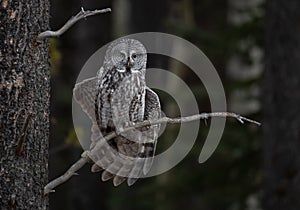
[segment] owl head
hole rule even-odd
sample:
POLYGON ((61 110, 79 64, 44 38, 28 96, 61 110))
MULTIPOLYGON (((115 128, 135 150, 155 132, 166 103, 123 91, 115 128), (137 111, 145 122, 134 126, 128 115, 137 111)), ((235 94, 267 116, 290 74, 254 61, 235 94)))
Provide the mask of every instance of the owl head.
POLYGON ((147 56, 146 50, 142 43, 137 40, 133 39, 120 39, 122 40, 117 40, 111 43, 106 52, 104 63, 106 65, 111 69, 112 68, 117 70, 118 72, 123 73, 140 73, 144 72, 146 68, 147 56))

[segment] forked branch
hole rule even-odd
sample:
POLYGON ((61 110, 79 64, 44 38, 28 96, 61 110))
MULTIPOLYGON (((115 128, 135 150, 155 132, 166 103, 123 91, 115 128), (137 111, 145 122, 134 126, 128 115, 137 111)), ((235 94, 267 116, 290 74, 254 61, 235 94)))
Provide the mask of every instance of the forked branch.
POLYGON ((77 22, 82 19, 92 16, 104 13, 111 12, 111 9, 109 8, 98 10, 90 11, 86 11, 82 8, 81 7, 81 11, 76 15, 70 18, 60 29, 56 31, 52 31, 48 30, 41 33, 37 36, 37 41, 39 41, 46 38, 53 37, 58 37, 64 33, 72 26, 77 22))
MULTIPOLYGON (((154 120, 138 122, 131 126, 123 129, 121 133, 126 132, 139 128, 143 127, 165 123, 172 124, 185 123, 199 120, 203 119, 204 120, 213 117, 234 118, 241 123, 247 122, 255 124, 259 126, 261 125, 261 123, 244 117, 234 113, 226 112, 215 112, 213 113, 204 113, 185 117, 177 118, 173 118, 165 117, 154 120)), ((85 165, 90 160, 87 155, 83 155, 80 159, 71 166, 64 174, 47 184, 44 188, 44 195, 45 195, 51 192, 54 192, 54 188, 70 179, 74 174, 75 176, 77 171, 85 165)), ((120 134, 120 133, 112 132, 99 139, 99 141, 91 151, 87 151, 87 153, 97 151, 98 147, 102 145, 98 143, 103 140, 107 141, 115 137, 120 134)))

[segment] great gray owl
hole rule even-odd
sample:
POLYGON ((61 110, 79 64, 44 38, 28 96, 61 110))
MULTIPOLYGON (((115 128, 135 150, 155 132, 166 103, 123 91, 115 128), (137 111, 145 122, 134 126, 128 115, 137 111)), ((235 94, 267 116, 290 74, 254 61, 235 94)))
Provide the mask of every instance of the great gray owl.
POLYGON ((161 112, 159 99, 155 92, 146 86, 145 79, 147 56, 146 48, 139 41, 132 39, 122 39, 111 43, 106 52, 103 65, 98 72, 96 77, 85 80, 74 87, 74 98, 81 106, 85 113, 89 116, 92 121, 91 151, 90 156, 95 163, 92 167, 92 172, 98 172, 103 170, 102 177, 103 181, 113 178, 113 184, 117 186, 127 179, 127 183, 130 187, 140 177, 148 173, 153 161, 159 129, 159 125, 155 125, 127 132, 122 131, 125 127, 141 121, 159 118, 161 112), (115 130, 118 135, 117 137, 107 141, 99 138, 115 130))

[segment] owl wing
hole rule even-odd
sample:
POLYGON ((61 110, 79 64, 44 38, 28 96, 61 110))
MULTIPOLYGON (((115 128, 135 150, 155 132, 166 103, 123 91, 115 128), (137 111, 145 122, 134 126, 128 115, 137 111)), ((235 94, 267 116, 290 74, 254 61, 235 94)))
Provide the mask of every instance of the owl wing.
MULTIPOLYGON (((134 148, 133 151, 135 150, 137 154, 132 159, 127 157, 125 162, 128 163, 123 165, 123 170, 118 171, 127 170, 128 176, 127 182, 129 186, 133 185, 136 181, 142 174, 146 175, 149 171, 152 165, 154 157, 160 125, 154 125, 146 127, 140 129, 139 132, 135 131, 135 142, 130 146, 131 150, 134 148)), ((161 112, 160 102, 158 97, 156 93, 150 89, 151 88, 146 87, 145 100, 144 113, 143 120, 154 120, 160 118, 161 112)), ((115 176, 114 182, 118 180, 118 176, 115 176)), ((121 147, 126 146, 128 144, 122 144, 121 147)))
MULTIPOLYGON (((114 151, 107 147, 102 147, 102 149, 104 156, 98 155, 96 165, 106 169, 102 174, 102 180, 106 180, 114 177, 113 182, 115 186, 120 184, 127 179, 127 183, 129 186, 133 185, 138 178, 142 176, 144 162, 144 158, 137 156, 141 153, 143 145, 142 143, 143 133, 136 130, 131 130, 133 131, 121 132, 120 135, 108 142, 112 142, 111 146, 119 153, 114 155, 114 151), (111 160, 109 162, 104 159, 108 158, 109 156, 111 160)), ((114 128, 117 132, 121 131, 125 127, 130 126, 128 123, 143 121, 144 115, 144 96, 145 92, 140 92, 134 95, 132 94, 137 92, 134 90, 128 89, 128 83, 130 86, 130 80, 123 79, 124 85, 120 86, 113 92, 113 96, 111 96, 112 114, 114 128)), ((94 154, 100 154, 98 151, 94 154)))
MULTIPOLYGON (((146 158, 144 164, 143 169, 143 173, 146 174, 148 173, 152 165, 155 153, 158 136, 160 128, 160 127, 159 123, 158 125, 147 126, 143 132, 144 136, 145 134, 144 143, 143 154, 139 155, 145 158, 146 158)), ((144 120, 152 120, 159 119, 161 116, 161 108, 159 98, 155 92, 149 88, 147 86, 146 90, 145 101, 145 107, 144 120)))
MULTIPOLYGON (((121 136, 118 136, 120 144, 118 148, 120 150, 124 150, 121 153, 125 154, 126 158, 123 159, 122 163, 117 164, 116 159, 111 166, 122 165, 117 171, 114 181, 115 186, 121 183, 124 179, 124 173, 127 177, 127 184, 130 186, 134 184, 138 178, 142 177, 142 174, 146 175, 149 171, 151 167, 153 161, 156 145, 157 140, 160 127, 159 125, 154 125, 146 127, 134 131, 136 137, 130 137, 129 139, 134 138, 134 142, 127 139, 121 136), (134 158, 129 157, 133 156, 134 158)), ((145 99, 144 113, 143 120, 152 120, 160 118, 161 111, 159 99, 155 92, 150 89, 151 88, 146 88, 145 99)), ((139 107, 139 104, 134 105, 139 107)), ((108 174, 103 172, 102 177, 104 174, 108 174)), ((137 110, 134 111, 137 112, 137 110)))
MULTIPOLYGON (((134 137, 130 137, 129 139, 134 139, 136 143, 133 143, 131 147, 136 146, 136 154, 134 159, 132 163, 132 167, 128 175, 127 182, 129 186, 135 183, 138 178, 142 176, 142 174, 146 175, 149 171, 151 167, 156 147, 156 144, 160 127, 159 125, 151 125, 153 126, 148 126, 134 131, 134 137)), ((133 107, 143 108, 143 112, 142 120, 152 120, 160 118, 160 104, 159 99, 155 92, 150 89, 146 87, 145 98, 145 103, 143 107, 138 104, 133 105, 133 107)), ((134 113, 138 116, 139 111, 134 108, 134 113)))
POLYGON ((104 71, 103 67, 101 67, 98 72, 96 77, 94 77, 84 80, 81 82, 76 84, 73 90, 73 97, 90 119, 92 121, 92 125, 91 132, 92 130, 91 142, 95 142, 97 138, 101 137, 102 135, 98 127, 95 114, 95 102, 98 92, 98 88, 99 80, 101 80, 104 71))
POLYGON ((81 82, 76 84, 73 90, 73 96, 76 102, 80 105, 82 109, 88 116, 92 121, 95 121, 95 101, 97 93, 97 87, 98 81, 97 77, 93 77, 85 80, 81 82))
MULTIPOLYGON (((113 178, 114 185, 117 186, 127 179, 127 184, 130 186, 134 184, 138 178, 142 176, 142 174, 147 174, 151 167, 153 160, 159 129, 159 125, 153 125, 141 129, 139 133, 136 129, 134 141, 132 141, 120 135, 112 140, 113 144, 101 142, 102 145, 98 144, 98 148, 95 148, 95 152, 91 154, 92 159, 97 161, 92 168, 93 173, 104 169, 102 175, 102 180, 105 181, 113 178)), ((144 112, 144 120, 151 120, 160 118, 160 104, 159 99, 155 92, 148 88, 146 88, 144 112)))

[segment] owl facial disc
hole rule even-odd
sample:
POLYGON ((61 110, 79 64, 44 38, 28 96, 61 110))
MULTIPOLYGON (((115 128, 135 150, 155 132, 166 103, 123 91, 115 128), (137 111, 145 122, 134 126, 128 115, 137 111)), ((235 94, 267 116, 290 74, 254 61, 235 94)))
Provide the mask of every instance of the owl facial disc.
POLYGON ((118 72, 123 73, 139 73, 143 72, 143 74, 146 67, 147 55, 145 47, 138 40, 130 39, 125 39, 121 40, 118 40, 113 42, 108 48, 107 53, 106 51, 105 63, 110 64, 108 65, 113 65, 118 72), (110 56, 107 55, 112 55, 110 56))

